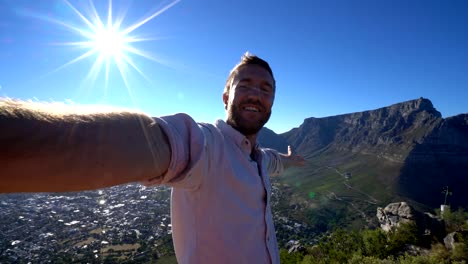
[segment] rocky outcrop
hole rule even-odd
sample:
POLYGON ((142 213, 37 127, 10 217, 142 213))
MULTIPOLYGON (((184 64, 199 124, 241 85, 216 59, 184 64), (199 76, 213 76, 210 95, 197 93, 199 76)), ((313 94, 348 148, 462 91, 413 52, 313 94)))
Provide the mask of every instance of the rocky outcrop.
POLYGON ((384 208, 377 208, 377 216, 381 229, 388 232, 389 231, 398 228, 401 224, 412 223, 416 225, 418 233, 422 237, 426 237, 429 245, 433 237, 441 239, 445 236, 445 225, 443 220, 429 213, 422 213, 415 210, 406 202, 397 202, 395 203, 391 203, 384 208))
POLYGON ((378 207, 377 210, 377 217, 379 221, 381 229, 387 232, 398 227, 403 223, 415 223, 415 218, 413 213, 413 209, 405 202, 399 202, 397 203, 392 203, 388 205, 384 208, 378 207))
POLYGON ((286 244, 287 249, 288 247, 288 252, 289 254, 299 252, 306 253, 307 251, 306 247, 302 245, 299 241, 295 240, 292 240, 287 243, 286 244))
POLYGON ((457 243, 459 243, 463 241, 461 240, 468 239, 468 230, 460 230, 462 231, 458 231, 450 233, 446 236, 443 240, 445 246, 448 250, 452 250, 456 247, 457 243))

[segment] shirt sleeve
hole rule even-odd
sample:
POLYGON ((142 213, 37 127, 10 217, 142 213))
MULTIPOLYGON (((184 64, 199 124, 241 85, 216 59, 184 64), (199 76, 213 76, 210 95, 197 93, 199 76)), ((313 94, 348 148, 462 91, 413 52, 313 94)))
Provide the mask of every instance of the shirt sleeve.
POLYGON ((191 117, 186 114, 176 114, 174 115, 154 118, 168 138, 171 150, 171 159, 169 167, 165 174, 142 182, 145 186, 158 185, 166 185, 174 187, 189 188, 197 188, 201 180, 201 173, 194 173, 194 171, 200 169, 202 157, 205 151, 205 140, 203 132, 199 126, 191 117))
POLYGON ((277 150, 272 149, 264 148, 266 149, 262 149, 263 155, 263 163, 265 164, 267 171, 270 176, 276 176, 280 174, 284 171, 284 166, 282 162, 282 160, 277 150))

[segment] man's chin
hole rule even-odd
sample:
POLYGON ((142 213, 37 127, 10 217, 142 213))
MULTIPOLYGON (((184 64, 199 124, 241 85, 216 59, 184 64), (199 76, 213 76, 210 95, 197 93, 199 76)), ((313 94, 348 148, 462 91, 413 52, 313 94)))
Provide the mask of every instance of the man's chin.
POLYGON ((260 121, 254 122, 256 121, 237 120, 234 122, 230 122, 230 125, 235 129, 241 133, 246 136, 254 135, 258 133, 262 128, 266 122, 260 121), (245 125, 248 124, 250 125, 245 125))
POLYGON ((235 129, 243 135, 247 137, 247 136, 251 136, 255 135, 259 132, 261 128, 260 129, 254 128, 237 127, 234 127, 235 129))
POLYGON ((227 122, 234 128, 245 136, 256 135, 267 122, 270 118, 271 112, 264 116, 257 115, 260 113, 248 113, 240 111, 236 108, 232 108, 228 113, 228 118, 227 122))

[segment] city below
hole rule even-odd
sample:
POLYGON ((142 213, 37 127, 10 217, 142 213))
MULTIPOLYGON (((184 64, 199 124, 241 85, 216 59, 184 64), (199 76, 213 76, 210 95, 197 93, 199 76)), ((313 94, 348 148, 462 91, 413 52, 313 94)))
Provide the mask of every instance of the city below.
MULTIPOLYGON (((162 186, 158 187, 146 187, 136 184, 130 184, 100 190, 71 193, 7 194, 0 195, 0 263, 56 263, 106 262, 110 263, 130 261, 138 263, 145 263, 151 260, 167 257, 174 257, 170 216, 170 188, 162 186)), ((292 239, 307 230, 304 224, 289 220, 287 216, 275 210, 274 216, 279 242, 282 246, 298 244, 292 239)), ((279 187, 273 187, 273 207, 279 203, 279 187)))

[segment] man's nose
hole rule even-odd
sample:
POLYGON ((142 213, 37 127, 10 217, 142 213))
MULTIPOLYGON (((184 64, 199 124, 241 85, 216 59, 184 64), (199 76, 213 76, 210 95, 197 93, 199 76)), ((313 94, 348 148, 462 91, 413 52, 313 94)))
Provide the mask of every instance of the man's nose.
POLYGON ((249 95, 261 96, 262 95, 262 91, 261 88, 260 88, 257 86, 251 86, 249 90, 248 88, 248 91, 249 95))
POLYGON ((248 88, 250 89, 247 89, 247 92, 249 96, 262 97, 267 97, 269 96, 267 92, 264 91, 261 87, 256 85, 253 85, 248 88))

